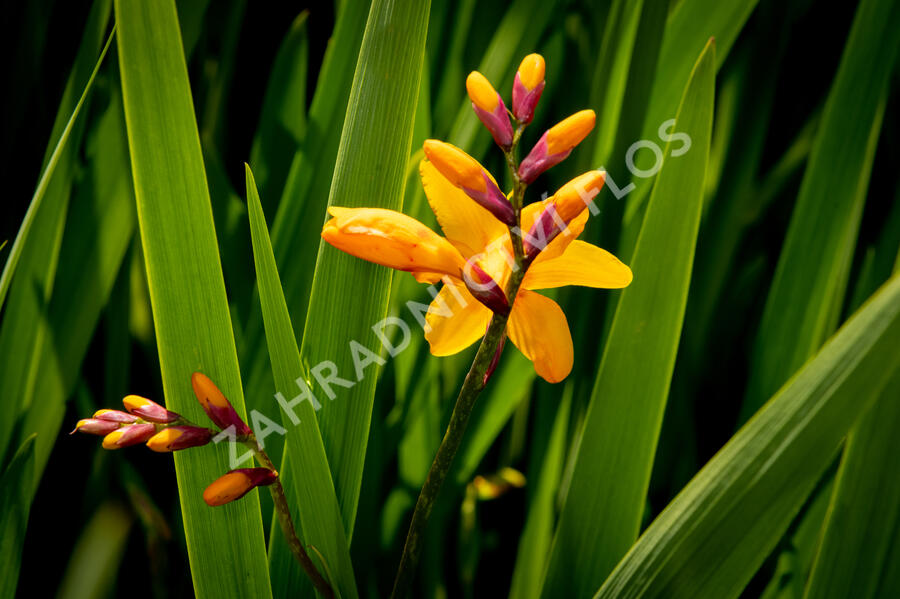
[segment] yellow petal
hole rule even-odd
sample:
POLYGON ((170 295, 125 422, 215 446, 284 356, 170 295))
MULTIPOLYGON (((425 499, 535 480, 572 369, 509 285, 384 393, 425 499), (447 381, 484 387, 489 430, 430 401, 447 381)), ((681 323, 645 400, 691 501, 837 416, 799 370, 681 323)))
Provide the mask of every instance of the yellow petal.
POLYGON ((425 334, 425 338, 429 342, 432 354, 436 356, 448 356, 459 352, 468 347, 483 337, 492 315, 491 311, 473 297, 463 284, 455 282, 443 287, 431 305, 426 320, 430 328, 425 334))
POLYGON ((545 63, 544 59, 540 54, 532 53, 525 57, 520 64, 518 71, 521 83, 530 91, 543 81, 545 76, 545 63))
POLYGON ((551 155, 570 150, 580 143, 590 132, 593 128, 595 123, 595 114, 593 110, 582 110, 572 115, 549 129, 547 133, 547 152, 551 155))
POLYGON ((411 272, 442 273, 458 277, 464 265, 463 258, 452 244, 418 221, 399 212, 383 209, 329 207, 329 213, 334 217, 326 223, 321 234, 323 239, 335 247, 354 256, 388 267, 411 272))
POLYGON ((560 256, 534 263, 527 272, 522 285, 527 289, 545 289, 573 285, 612 289, 623 288, 629 285, 632 279, 631 269, 609 252, 586 242, 574 240, 560 256))
POLYGON ((420 164, 420 174, 427 199, 446 237, 462 254, 464 258, 468 258, 482 251, 492 242, 507 233, 507 228, 491 214, 442 175, 433 163, 423 160, 420 164))
POLYGON ((496 108, 498 104, 498 95, 496 91, 484 75, 477 71, 472 71, 468 76, 466 80, 466 87, 470 100, 479 108, 489 113, 493 112, 496 108))
POLYGON ((556 302, 539 294, 523 289, 518 292, 509 320, 508 333, 510 339, 522 353, 532 361, 537 374, 549 382, 554 383, 562 381, 571 371, 574 359, 573 344, 565 314, 556 302))

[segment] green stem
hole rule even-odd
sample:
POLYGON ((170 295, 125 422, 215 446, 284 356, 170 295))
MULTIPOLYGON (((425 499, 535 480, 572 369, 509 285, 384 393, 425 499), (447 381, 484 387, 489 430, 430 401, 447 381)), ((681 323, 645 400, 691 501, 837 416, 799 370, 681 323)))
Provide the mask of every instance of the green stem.
POLYGON ((422 543, 428 521, 441 488, 459 448, 476 399, 484 387, 484 376, 488 369, 503 337, 508 317, 495 314, 492 319, 461 389, 447 429, 418 498, 410 525, 391 597, 395 599, 402 599, 409 596, 416 568, 421 555, 422 543))
MULTIPOLYGON (((446 431, 417 500, 408 532, 391 596, 392 599, 404 599, 409 596, 422 549, 422 543, 431 513, 460 446, 476 400, 485 386, 487 373, 504 338, 509 315, 494 313, 487 330, 461 388, 446 431)), ((514 184, 512 202, 518 227, 510 227, 510 235, 515 256, 516 267, 510 275, 505 292, 512 307, 527 268, 521 235, 516 231, 521 225, 520 217, 526 184, 519 180, 517 172, 518 166, 515 156, 515 149, 525 125, 517 124, 512 147, 504 151, 514 184)))
MULTIPOLYGON (((333 599, 335 595, 329 583, 321 574, 313 563, 296 533, 289 507, 280 478, 276 477, 275 481, 269 488, 275 508, 275 512, 281 528, 290 549, 304 571, 310 579, 320 595, 328 599, 333 599)), ((272 471, 276 471, 273 463, 266 453, 257 447, 255 440, 248 444, 262 465, 272 471)))

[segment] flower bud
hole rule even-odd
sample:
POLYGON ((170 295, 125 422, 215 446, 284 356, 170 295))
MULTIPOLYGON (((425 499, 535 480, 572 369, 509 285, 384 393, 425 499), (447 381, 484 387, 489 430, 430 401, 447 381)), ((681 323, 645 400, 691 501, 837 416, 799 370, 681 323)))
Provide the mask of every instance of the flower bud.
POLYGON ((105 436, 102 445, 106 449, 114 450, 146 442, 156 432, 156 428, 154 424, 145 423, 141 424, 134 424, 123 427, 110 433, 105 436))
POLYGON ((463 274, 463 278, 467 288, 476 299, 494 312, 503 315, 509 314, 510 306, 504 291, 495 280, 475 263, 469 262, 466 267, 463 274))
POLYGON ((220 506, 240 498, 255 487, 269 485, 275 482, 278 475, 276 471, 257 467, 232 470, 216 480, 207 487, 203 494, 204 501, 210 506, 220 506))
POLYGON ((524 240, 523 247, 528 261, 533 260, 562 231, 567 227, 558 214, 557 208, 552 201, 548 201, 545 208, 534 222, 528 234, 524 240))
POLYGON ((580 214, 592 201, 602 188, 605 182, 606 171, 594 170, 585 173, 571 180, 558 190, 550 200, 554 203, 560 217, 565 223, 569 223, 580 214))
POLYGON ((112 422, 123 423, 133 423, 137 421, 138 417, 123 411, 107 409, 101 409, 94 413, 93 418, 96 419, 112 422))
POLYGON ((169 427, 153 435, 146 443, 147 447, 156 452, 170 452, 204 445, 210 442, 211 438, 211 431, 205 428, 185 425, 178 425, 169 427))
POLYGON ((595 114, 593 110, 583 110, 569 117, 545 132, 524 160, 520 164, 518 172, 519 178, 526 183, 531 183, 543 172, 565 159, 571 152, 573 148, 585 138, 595 125, 595 114))
POLYGON ((77 422, 75 429, 69 434, 73 434, 79 432, 96 435, 106 435, 118 429, 121 425, 120 423, 105 420, 95 419, 82 419, 77 422))
POLYGON ((516 221, 514 211, 508 200, 482 166, 473 158, 456 146, 437 140, 425 140, 424 151, 428 159, 435 167, 450 183, 459 188, 499 220, 508 226, 514 226, 516 221))
POLYGON ((240 437, 252 435, 252 431, 246 423, 240 417, 232 405, 218 388, 208 377, 196 371, 192 376, 192 388, 199 402, 210 419, 223 430, 233 425, 235 429, 235 434, 240 437))
POLYGON ((466 79, 466 88, 474 110, 477 116, 489 131, 498 145, 505 150, 509 149, 512 144, 513 136, 513 131, 505 105, 499 93, 495 90, 486 77, 477 71, 472 71, 466 79))
POLYGON ((179 419, 180 415, 167 409, 153 401, 143 397, 135 395, 128 395, 123 399, 123 403, 129 412, 147 421, 159 423, 170 423, 179 419))
POLYGON ((545 85, 545 63, 543 57, 539 54, 534 53, 525 57, 521 63, 514 79, 512 95, 513 113, 515 117, 519 122, 527 124, 532 121, 535 108, 540 98, 545 85))

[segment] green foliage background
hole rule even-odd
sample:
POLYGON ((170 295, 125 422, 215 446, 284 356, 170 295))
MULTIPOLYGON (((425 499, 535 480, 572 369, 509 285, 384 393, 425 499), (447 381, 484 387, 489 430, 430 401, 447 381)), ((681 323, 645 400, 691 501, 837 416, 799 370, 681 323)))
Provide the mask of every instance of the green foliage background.
POLYGON ((93 439, 65 435, 77 419, 138 392, 200 421, 188 375, 201 369, 216 381, 240 410, 259 410, 289 430, 266 447, 278 462, 301 538, 315 546, 342 598, 388 594, 412 509, 474 350, 434 359, 405 304, 430 298, 410 277, 341 254, 318 238, 327 205, 397 208, 435 227, 416 173, 423 140, 434 136, 465 148, 503 180, 503 160, 471 110, 463 85, 467 72, 480 69, 507 99, 520 58, 536 50, 547 58, 547 86, 525 146, 558 120, 583 107, 597 111, 597 128, 568 159, 529 189, 531 201, 591 167, 610 173, 584 235, 632 265, 635 282, 620 293, 568 287, 553 293, 566 312, 577 350, 573 374, 550 386, 510 347, 479 402, 428 531, 416 596, 605 597, 900 597, 900 441, 900 252, 900 179, 897 174, 899 2, 872 0, 830 5, 802 0, 511 0, 352 0, 304 5, 196 0, 37 0, 8 7, 1 171, 4 184, 0 288, 0 596, 307 597, 314 592, 286 548, 265 492, 215 510, 200 502, 203 487, 227 469, 227 448, 207 447, 168 457, 138 449, 108 453, 93 439), (409 347, 330 400, 312 383, 323 410, 304 405, 296 427, 272 396, 293 396, 321 360, 332 360, 343 378, 354 378, 350 340, 379 349, 372 325, 389 315, 402 317, 414 328, 409 347), (523 489, 502 482, 505 467, 526 475, 523 489), (628 151, 640 139, 657 145, 661 169, 650 150, 628 151), (689 152, 667 137, 667 131, 691 135, 689 152))

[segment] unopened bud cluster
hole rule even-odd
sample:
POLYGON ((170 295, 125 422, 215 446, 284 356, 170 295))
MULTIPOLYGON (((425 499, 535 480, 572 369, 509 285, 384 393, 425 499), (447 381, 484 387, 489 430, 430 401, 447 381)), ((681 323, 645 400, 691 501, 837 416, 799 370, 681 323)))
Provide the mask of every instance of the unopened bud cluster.
MULTIPOLYGON (((128 395, 122 400, 126 411, 103 409, 96 412, 92 418, 79 420, 72 433, 79 432, 103 436, 102 446, 106 449, 115 450, 143 443, 152 450, 158 452, 172 452, 206 445, 212 440, 216 431, 195 425, 184 417, 147 398, 135 395, 128 395)), ((228 438, 238 442, 253 442, 253 433, 224 395, 210 379, 201 373, 193 373, 192 378, 193 390, 205 413, 216 426, 223 430, 233 427, 234 434, 228 438)), ((268 468, 244 468, 230 471, 212 483, 203 494, 205 502, 212 506, 221 505, 240 498, 256 486, 272 484, 277 479, 277 472, 268 468)))
MULTIPOLYGON (((514 183, 521 192, 543 172, 564 160, 595 126, 595 113, 591 110, 581 110, 545 131, 522 162, 516 163, 515 150, 524 129, 531 122, 545 86, 545 60, 538 54, 530 54, 523 59, 514 78, 512 93, 512 111, 508 110, 502 97, 482 73, 473 70, 466 79, 466 88, 475 114, 505 154, 513 169, 514 183)), ((522 237, 525 269, 582 212, 592 197, 590 190, 598 190, 604 184, 605 172, 591 171, 571 181, 548 200, 544 200, 540 212, 523 235, 520 225, 522 205, 517 205, 501 190, 493 176, 474 158, 458 147, 442 141, 431 139, 424 142, 424 152, 427 159, 443 177, 510 229, 511 233, 522 237)), ((480 265, 469 263, 464 274, 467 287, 474 297, 497 314, 508 315, 512 306, 504 289, 480 265)))

